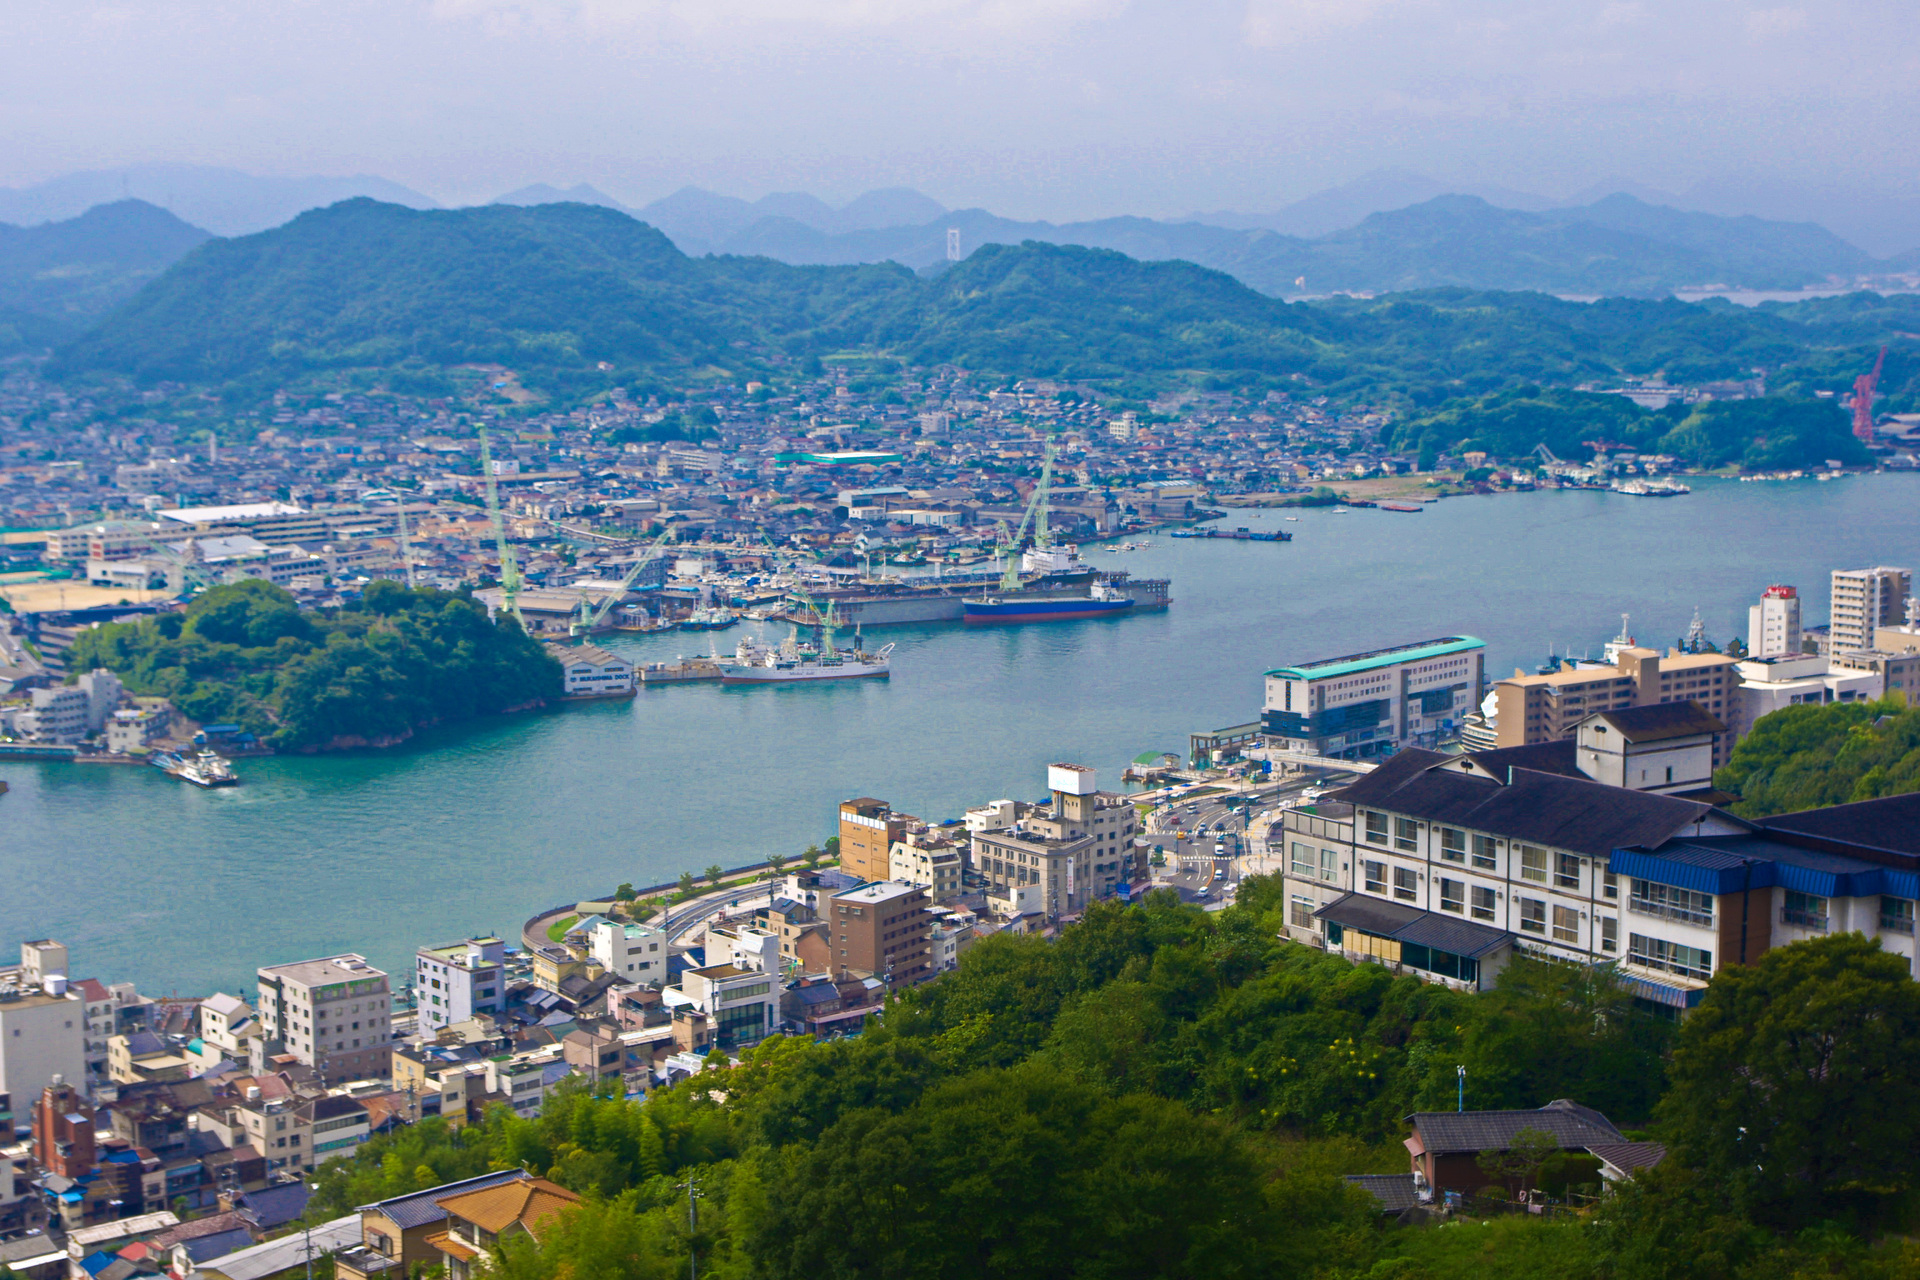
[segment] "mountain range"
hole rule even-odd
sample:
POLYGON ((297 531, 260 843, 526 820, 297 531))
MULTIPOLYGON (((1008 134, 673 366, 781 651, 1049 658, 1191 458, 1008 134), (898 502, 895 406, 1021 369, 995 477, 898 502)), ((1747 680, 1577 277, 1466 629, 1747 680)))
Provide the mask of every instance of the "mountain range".
POLYGON ((187 252, 213 237, 169 212, 135 199, 96 206, 73 219, 27 227, 0 225, 0 352, 49 346, 70 339, 129 298, 187 252))
POLYGON ((304 377, 499 363, 561 399, 664 377, 678 383, 788 371, 830 354, 851 352, 923 366, 951 362, 990 376, 1089 379, 1139 387, 1168 378, 1277 389, 1307 386, 1417 404, 1532 382, 1554 385, 1660 371, 1677 380, 1741 377, 1764 363, 1777 385, 1844 386, 1884 341, 1899 342, 1886 370, 1888 394, 1907 395, 1919 374, 1900 335, 1920 329, 1920 297, 1857 295, 1764 308, 1621 299, 1593 307, 1540 295, 1447 290, 1291 304, 1189 261, 1144 262, 1110 250, 1036 242, 984 246, 942 271, 920 274, 895 263, 800 267, 761 257, 685 255, 664 233, 612 208, 576 203, 420 211, 360 198, 311 212, 267 233, 204 242, 55 356, 55 376, 113 375, 270 388, 304 377))

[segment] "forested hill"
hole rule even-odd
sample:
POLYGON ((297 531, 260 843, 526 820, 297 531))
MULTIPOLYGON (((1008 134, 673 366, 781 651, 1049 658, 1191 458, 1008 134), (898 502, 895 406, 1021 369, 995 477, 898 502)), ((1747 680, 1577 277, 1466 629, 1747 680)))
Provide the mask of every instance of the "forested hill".
POLYGON ((1660 372, 1677 381, 1743 376, 1765 366, 1775 385, 1844 389, 1889 341, 1896 343, 1882 389, 1896 403, 1920 374, 1902 335, 1920 330, 1920 298, 1865 295, 1761 308, 1617 299, 1586 305, 1538 295, 1442 290, 1311 304, 1285 303, 1190 262, 1140 262, 1113 251, 1034 243, 983 247, 939 275, 919 276, 897 265, 797 267, 762 258, 684 256, 659 232, 617 210, 578 204, 420 211, 361 198, 305 214, 280 229, 201 245, 90 333, 59 350, 53 371, 67 375, 117 374, 202 384, 279 381, 315 371, 504 363, 535 388, 578 395, 640 377, 736 378, 836 351, 866 348, 922 364, 950 361, 989 376, 1122 380, 1212 379, 1236 386, 1312 387, 1427 405, 1534 383, 1558 385, 1660 372))

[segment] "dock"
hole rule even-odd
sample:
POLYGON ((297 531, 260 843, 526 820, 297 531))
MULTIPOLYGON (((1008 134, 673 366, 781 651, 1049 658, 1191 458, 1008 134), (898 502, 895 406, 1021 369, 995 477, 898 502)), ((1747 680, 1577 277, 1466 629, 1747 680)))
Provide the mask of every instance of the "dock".
POLYGON ((724 670, 710 658, 698 658, 674 664, 658 663, 644 665, 637 668, 636 675, 639 682, 645 684, 657 684, 720 680, 724 670))
POLYGON ((1264 542, 1291 542, 1293 535, 1289 532, 1276 530, 1272 531, 1254 531, 1242 526, 1232 529, 1192 528, 1173 531, 1170 536, 1174 538, 1219 539, 1264 542))

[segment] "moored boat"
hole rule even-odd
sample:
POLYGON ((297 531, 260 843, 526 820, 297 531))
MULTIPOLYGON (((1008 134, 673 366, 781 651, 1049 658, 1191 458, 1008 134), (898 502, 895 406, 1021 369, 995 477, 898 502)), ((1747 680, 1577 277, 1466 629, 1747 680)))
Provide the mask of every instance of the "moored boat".
POLYGON ((152 764, 172 776, 196 786, 209 789, 237 785, 239 780, 228 761, 208 748, 189 756, 178 752, 160 752, 153 757, 152 764))
POLYGON ((1103 582, 1095 584, 1086 596, 1052 596, 1011 593, 968 598, 963 601, 965 623, 969 625, 989 625, 1072 620, 1113 616, 1131 611, 1135 603, 1132 597, 1121 593, 1103 582))

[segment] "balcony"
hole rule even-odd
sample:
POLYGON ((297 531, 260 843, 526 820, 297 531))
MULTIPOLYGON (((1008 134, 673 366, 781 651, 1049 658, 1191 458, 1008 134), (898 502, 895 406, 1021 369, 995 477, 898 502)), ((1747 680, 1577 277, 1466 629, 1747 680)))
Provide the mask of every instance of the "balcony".
POLYGON ((1783 908, 1781 912, 1781 921, 1785 924, 1823 932, 1829 928, 1828 916, 1824 913, 1794 908, 1783 908))
POLYGON ((1914 917, 1909 915, 1891 915, 1883 913, 1880 917, 1880 930, 1884 932, 1895 933, 1911 936, 1915 931, 1915 924, 1914 917))

